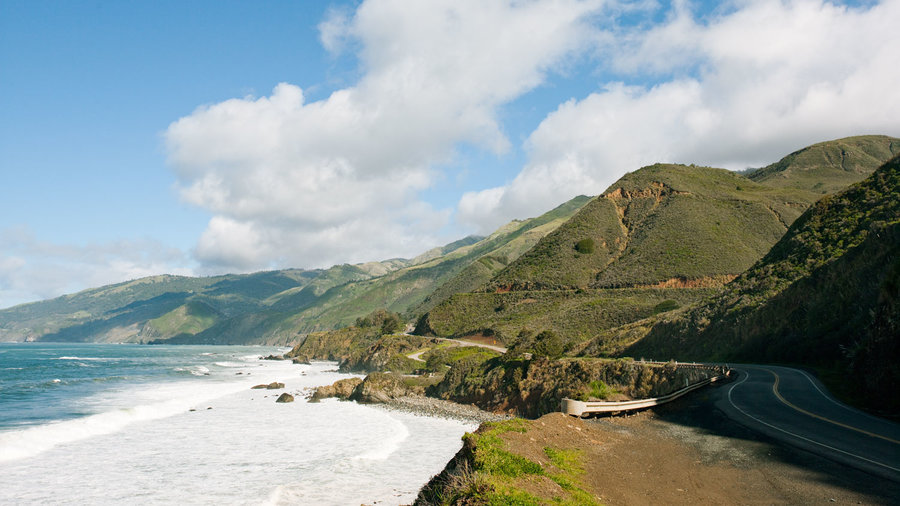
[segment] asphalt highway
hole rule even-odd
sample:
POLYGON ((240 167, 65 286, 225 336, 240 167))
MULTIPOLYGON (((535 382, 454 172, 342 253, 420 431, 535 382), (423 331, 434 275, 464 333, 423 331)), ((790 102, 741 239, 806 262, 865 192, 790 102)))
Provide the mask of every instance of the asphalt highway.
POLYGON ((739 374, 730 386, 718 390, 720 398, 715 403, 729 418, 772 438, 830 459, 900 483, 900 425, 859 411, 835 400, 817 380, 804 371, 779 366, 757 365, 738 365, 731 368, 739 374))

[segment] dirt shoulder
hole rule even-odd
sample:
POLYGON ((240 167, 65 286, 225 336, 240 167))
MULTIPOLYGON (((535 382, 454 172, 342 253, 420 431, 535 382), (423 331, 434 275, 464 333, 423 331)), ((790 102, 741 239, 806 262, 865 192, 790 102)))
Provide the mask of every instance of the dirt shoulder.
MULTIPOLYGON (((677 504, 694 505, 717 504, 894 504, 900 494, 900 484, 887 481, 801 451, 768 441, 707 408, 703 395, 679 403, 626 417, 583 420, 553 412, 536 420, 522 420, 519 430, 487 431, 484 436, 495 435, 501 439, 504 451, 538 465, 530 469, 520 461, 521 472, 472 479, 474 483, 488 483, 500 497, 515 498, 524 504, 535 503, 573 502, 618 505, 645 504, 677 504), (560 455, 567 455, 567 461, 553 460, 560 455)), ((475 444, 469 456, 475 476, 479 474, 478 453, 484 449, 475 444)), ((477 497, 466 497, 473 504, 480 504, 477 497)), ((468 487, 476 492, 486 487, 468 487)))
MULTIPOLYGON (((587 452, 585 484, 607 504, 799 504, 822 503, 855 504, 890 504, 900 491, 895 483, 891 493, 881 479, 796 451, 755 438, 713 433, 706 429, 679 424, 652 412, 646 412, 635 416, 583 422, 582 432, 589 438, 607 437, 605 443, 587 452)), ((558 443, 552 434, 545 443, 549 445, 558 443)))

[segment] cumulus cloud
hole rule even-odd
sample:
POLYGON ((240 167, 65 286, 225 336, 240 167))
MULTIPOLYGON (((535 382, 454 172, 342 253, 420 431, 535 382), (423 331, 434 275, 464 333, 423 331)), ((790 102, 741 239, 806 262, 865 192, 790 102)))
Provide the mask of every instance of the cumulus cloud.
POLYGON ((505 186, 465 194, 459 202, 459 219, 489 229, 511 218, 545 208, 580 193, 598 194, 624 173, 654 162, 696 163, 735 169, 765 165, 798 148, 823 140, 867 133, 900 134, 900 66, 893 64, 900 37, 893 20, 900 19, 900 1, 889 0, 867 8, 851 8, 817 0, 777 1, 735 1, 722 13, 699 20, 684 3, 678 3, 659 25, 615 28, 616 36, 601 38, 599 66, 613 70, 617 78, 583 99, 568 101, 549 114, 528 139, 529 161, 518 176, 505 186), (651 80, 653 85, 626 85, 628 81, 651 80))
POLYGON ((193 275, 191 259, 178 249, 165 246, 154 240, 124 240, 101 244, 91 244, 80 246, 59 244, 38 239, 26 227, 0 230, 0 309, 24 302, 51 298, 92 287, 164 273, 180 275, 193 275))
POLYGON ((588 17, 603 5, 598 1, 523 2, 471 0, 416 2, 377 0, 364 2, 352 15, 334 11, 320 26, 321 41, 329 51, 339 52, 354 40, 364 77, 354 86, 336 91, 324 100, 308 102, 299 86, 280 83, 269 96, 234 99, 200 108, 169 126, 165 138, 169 160, 177 176, 179 190, 185 200, 214 214, 194 253, 207 270, 249 270, 286 265, 315 266, 415 254, 438 241, 433 232, 448 222, 450 210, 433 208, 417 196, 439 178, 433 167, 450 160, 460 142, 500 154, 511 147, 497 119, 497 108, 536 87, 570 55, 586 47, 593 31, 588 17))

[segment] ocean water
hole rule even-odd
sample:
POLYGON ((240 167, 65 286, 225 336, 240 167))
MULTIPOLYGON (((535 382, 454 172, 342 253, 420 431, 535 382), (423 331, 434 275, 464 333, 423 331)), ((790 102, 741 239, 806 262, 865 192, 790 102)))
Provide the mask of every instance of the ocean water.
POLYGON ((301 398, 304 390, 349 376, 336 372, 336 363, 293 364, 286 361, 262 361, 259 357, 285 350, 263 347, 110 345, 105 344, 0 344, 0 504, 342 504, 410 504, 421 486, 447 463, 461 445, 461 435, 476 428, 473 423, 423 416, 337 400, 308 403, 301 398), (280 404, 273 402, 283 390, 251 390, 250 386, 279 380, 297 399, 294 403, 280 404))

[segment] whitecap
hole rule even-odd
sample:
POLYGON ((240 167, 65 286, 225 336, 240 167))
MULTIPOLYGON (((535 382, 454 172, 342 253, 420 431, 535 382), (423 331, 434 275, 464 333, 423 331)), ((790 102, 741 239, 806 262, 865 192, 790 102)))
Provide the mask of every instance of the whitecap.
MULTIPOLYGON (((200 386, 193 383, 180 383, 155 388, 148 392, 133 392, 127 395, 148 398, 162 398, 167 399, 126 408, 114 409, 100 413, 70 420, 59 421, 25 429, 0 433, 0 462, 12 461, 37 455, 59 445, 70 443, 91 437, 117 432, 129 425, 138 422, 161 419, 186 412, 192 407, 229 394, 246 389, 246 383, 236 382, 211 386, 207 384, 200 386)), ((62 381, 55 378, 54 383, 62 381)))
POLYGON ((214 365, 225 368, 242 368, 247 366, 247 364, 245 363, 233 362, 229 362, 225 361, 227 362, 215 362, 214 365))
POLYGON ((82 361, 111 361, 120 360, 122 359, 109 358, 87 357, 67 356, 64 356, 53 359, 55 360, 59 360, 82 361))
POLYGON ((182 367, 178 367, 174 368, 174 371, 179 372, 187 372, 195 376, 205 376, 210 375, 210 371, 207 367, 198 365, 196 366, 182 367))

